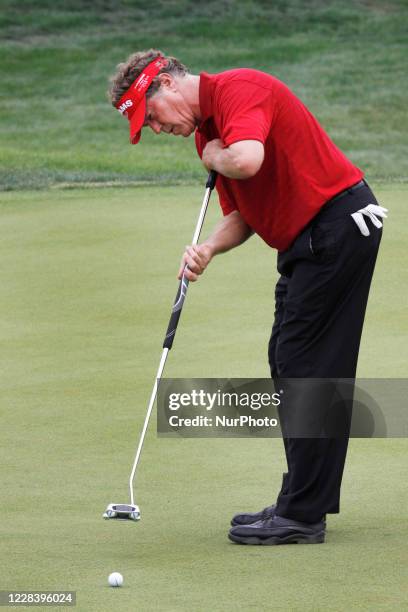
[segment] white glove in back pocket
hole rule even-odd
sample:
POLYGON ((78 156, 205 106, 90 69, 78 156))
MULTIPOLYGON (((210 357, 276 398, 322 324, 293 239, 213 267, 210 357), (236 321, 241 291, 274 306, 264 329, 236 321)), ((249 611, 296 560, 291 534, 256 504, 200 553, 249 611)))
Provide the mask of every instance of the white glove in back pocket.
POLYGON ((365 207, 351 214, 351 216, 355 222, 360 231, 363 236, 370 236, 370 231, 366 223, 365 217, 371 220, 374 226, 378 228, 381 228, 383 224, 378 217, 383 218, 387 218, 388 209, 381 206, 370 203, 365 207))

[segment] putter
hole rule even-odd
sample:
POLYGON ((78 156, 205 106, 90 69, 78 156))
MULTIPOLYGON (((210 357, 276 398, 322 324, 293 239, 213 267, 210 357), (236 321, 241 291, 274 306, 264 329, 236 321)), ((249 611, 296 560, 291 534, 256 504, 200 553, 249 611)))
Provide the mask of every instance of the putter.
MULTIPOLYGON (((183 272, 176 296, 163 345, 163 350, 148 407, 129 480, 130 504, 120 504, 112 503, 108 505, 102 518, 110 519, 138 521, 141 517, 140 508, 134 503, 134 480, 142 449, 151 414, 157 394, 158 381, 162 376, 168 353, 172 347, 179 320, 187 292, 189 281, 183 272)), ((211 194, 216 182, 217 174, 213 169, 209 173, 206 185, 206 189, 202 205, 192 241, 192 245, 196 245, 199 239, 211 194)))

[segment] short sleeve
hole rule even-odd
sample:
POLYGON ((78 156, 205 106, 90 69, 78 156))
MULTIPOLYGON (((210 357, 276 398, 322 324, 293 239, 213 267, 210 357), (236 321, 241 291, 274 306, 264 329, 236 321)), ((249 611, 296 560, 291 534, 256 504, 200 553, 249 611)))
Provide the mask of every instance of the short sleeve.
POLYGON ((275 110, 273 91, 258 84, 245 79, 235 79, 219 86, 216 93, 217 115, 217 126, 225 146, 228 146, 240 140, 258 140, 264 144, 273 125, 275 110))

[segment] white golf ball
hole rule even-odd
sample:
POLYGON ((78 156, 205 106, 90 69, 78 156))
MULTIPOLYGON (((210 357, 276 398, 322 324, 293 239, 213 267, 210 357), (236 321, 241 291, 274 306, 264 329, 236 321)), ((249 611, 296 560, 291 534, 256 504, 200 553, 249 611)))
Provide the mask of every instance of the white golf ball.
POLYGON ((118 587, 122 586, 123 582, 123 576, 118 572, 114 572, 109 575, 108 580, 110 586, 114 587, 118 587))

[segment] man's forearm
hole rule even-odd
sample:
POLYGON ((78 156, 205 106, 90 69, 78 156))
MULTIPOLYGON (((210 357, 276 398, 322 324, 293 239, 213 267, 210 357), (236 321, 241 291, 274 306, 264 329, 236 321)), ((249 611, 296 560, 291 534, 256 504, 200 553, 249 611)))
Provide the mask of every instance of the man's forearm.
POLYGON ((243 219, 238 211, 234 211, 222 219, 213 232, 204 242, 197 245, 187 246, 182 258, 178 274, 179 280, 184 274, 189 281, 196 281, 206 268, 214 256, 227 251, 241 244, 251 236, 253 232, 243 219))
POLYGON ((202 246, 207 246, 210 248, 212 256, 225 252, 233 248, 238 246, 244 242, 251 236, 253 232, 249 226, 247 225, 238 211, 234 211, 223 218, 209 237, 202 244, 202 246))
POLYGON ((203 151, 202 161, 208 170, 213 169, 225 177, 235 179, 246 179, 255 175, 259 170, 263 162, 264 156, 264 148, 261 142, 252 140, 240 141, 232 144, 228 147, 225 147, 220 139, 215 139, 208 142, 203 151))
POLYGON ((221 149, 214 154, 211 160, 211 166, 219 173, 228 178, 238 179, 249 178, 246 161, 234 151, 230 148, 224 148, 226 149, 221 149))

